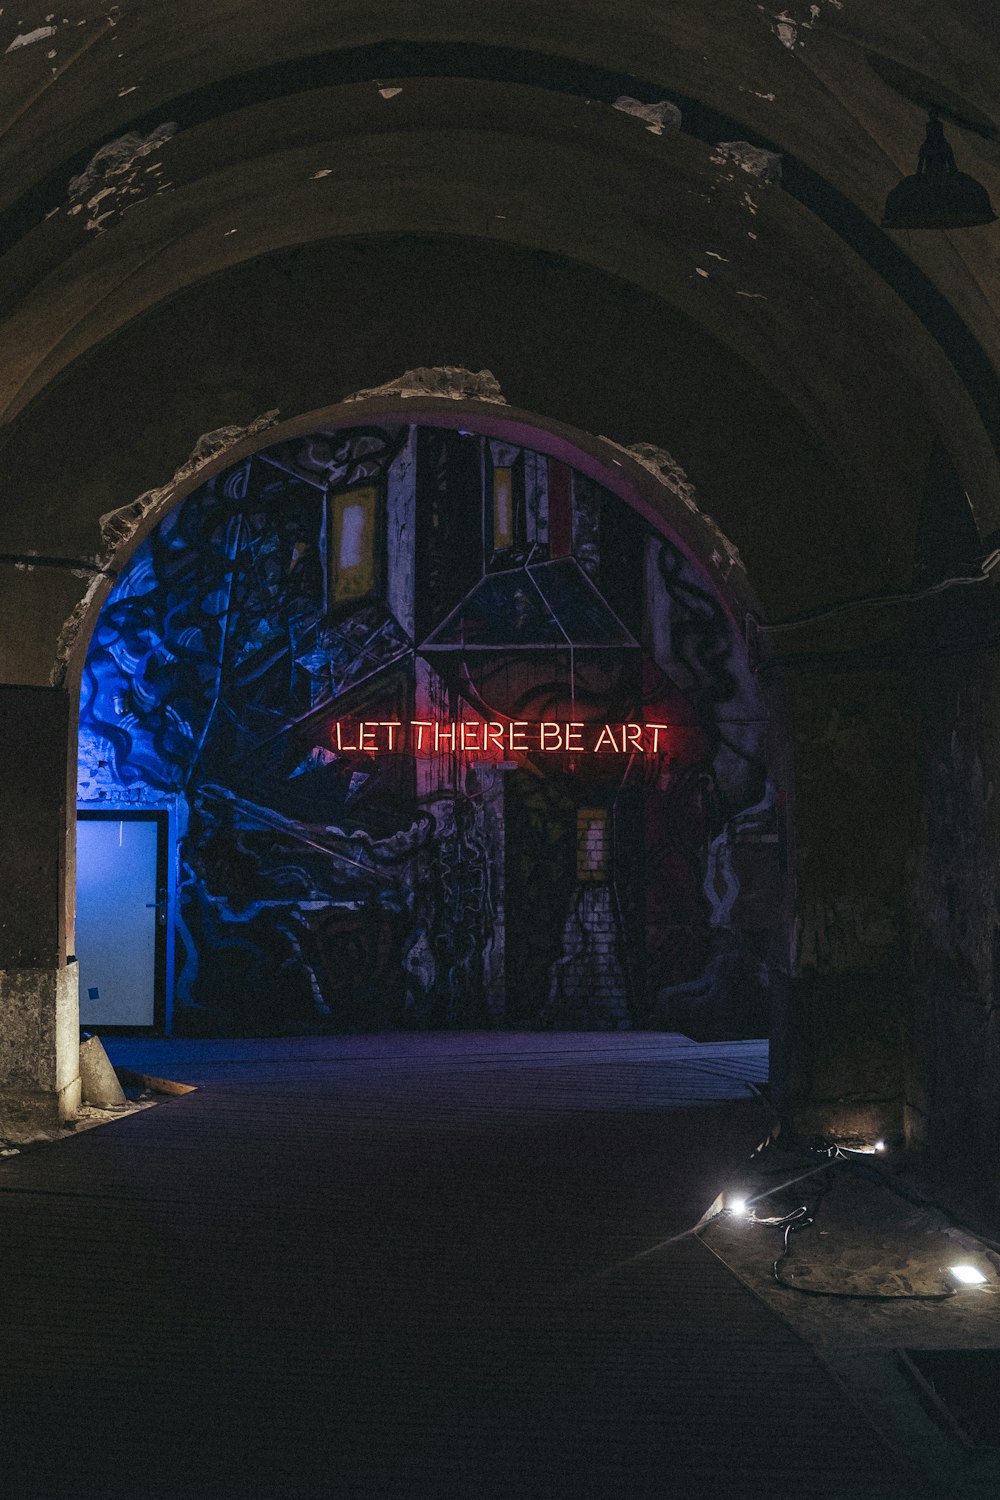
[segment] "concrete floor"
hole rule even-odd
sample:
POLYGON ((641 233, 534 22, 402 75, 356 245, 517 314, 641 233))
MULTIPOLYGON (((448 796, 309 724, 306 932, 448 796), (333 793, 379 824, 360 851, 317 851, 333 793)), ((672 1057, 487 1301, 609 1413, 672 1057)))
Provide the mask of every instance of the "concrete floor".
POLYGON ((934 1493, 883 1440, 808 1344, 696 1237, 632 1258, 691 1226, 740 1171, 771 1117, 748 1083, 767 1074, 763 1043, 702 1046, 661 1034, 550 1036, 489 1034, 184 1043, 112 1040, 115 1062, 198 1085, 197 1093, 0 1162, 0 1257, 5 1336, 0 1385, 4 1496, 70 1500, 136 1500, 140 1497, 334 1497, 338 1500, 596 1499, 808 1494, 816 1500, 885 1500, 934 1493))
MULTIPOLYGON (((1000 1448, 972 1443, 950 1420, 961 1416, 961 1402, 948 1407, 947 1392, 922 1389, 909 1357, 915 1351, 1000 1351, 1000 1252, 951 1220, 930 1201, 917 1162, 893 1157, 843 1156, 815 1174, 818 1153, 778 1140, 740 1171, 739 1190, 747 1194, 761 1222, 723 1212, 705 1226, 700 1239, 807 1342, 889 1443, 920 1469, 931 1491, 950 1500, 996 1500, 1000 1493, 1000 1448), (765 1222, 803 1204, 814 1217, 783 1251, 783 1230, 765 1222), (987 1278, 983 1285, 962 1286, 948 1268, 962 1263, 974 1265, 987 1278)), ((985 1392, 983 1410, 997 1412, 985 1392)))

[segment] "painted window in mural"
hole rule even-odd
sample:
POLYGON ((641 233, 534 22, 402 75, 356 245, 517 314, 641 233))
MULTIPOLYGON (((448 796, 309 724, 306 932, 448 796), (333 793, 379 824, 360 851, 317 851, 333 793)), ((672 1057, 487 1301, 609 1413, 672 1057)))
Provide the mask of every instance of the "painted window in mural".
POLYGON ((781 808, 766 766, 767 727, 758 689, 721 605, 679 549, 586 475, 530 449, 465 432, 400 424, 322 432, 276 445, 212 479, 166 517, 133 558, 98 620, 84 671, 80 740, 80 804, 172 806, 176 831, 175 1030, 195 1035, 441 1027, 666 1028, 730 1035, 760 1034, 781 933, 781 808))

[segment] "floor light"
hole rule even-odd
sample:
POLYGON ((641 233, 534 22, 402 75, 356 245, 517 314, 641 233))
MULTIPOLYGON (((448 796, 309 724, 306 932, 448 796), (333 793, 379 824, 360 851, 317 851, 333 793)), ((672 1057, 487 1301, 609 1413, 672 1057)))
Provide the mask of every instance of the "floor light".
POLYGON ((980 1285, 987 1282, 988 1277, 976 1267, 969 1264, 960 1264, 950 1267, 950 1273, 955 1280, 964 1285, 980 1285))

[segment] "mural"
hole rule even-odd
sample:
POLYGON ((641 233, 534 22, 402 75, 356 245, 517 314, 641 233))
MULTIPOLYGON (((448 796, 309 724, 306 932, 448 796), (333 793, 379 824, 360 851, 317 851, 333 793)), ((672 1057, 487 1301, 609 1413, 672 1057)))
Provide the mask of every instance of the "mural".
POLYGON ((262 1034, 442 1027, 673 1028, 708 1035, 761 1034, 778 949, 783 817, 766 761, 767 727, 759 691, 723 608, 680 550, 592 480, 541 454, 467 432, 400 425, 321 432, 271 447, 210 481, 167 516, 134 557, 99 618, 84 670, 80 738, 80 804, 171 806, 176 830, 175 1031, 191 1034, 262 1034), (421 723, 427 744, 387 727, 421 723))

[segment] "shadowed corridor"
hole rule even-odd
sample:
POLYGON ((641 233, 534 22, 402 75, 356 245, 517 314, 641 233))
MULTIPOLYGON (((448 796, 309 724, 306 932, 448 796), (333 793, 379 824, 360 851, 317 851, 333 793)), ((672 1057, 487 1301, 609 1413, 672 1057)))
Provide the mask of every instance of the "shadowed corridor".
POLYGON ((753 1496, 802 1492, 832 1500, 871 1500, 919 1493, 806 1346, 693 1237, 600 1274, 695 1222, 768 1127, 771 1115, 747 1082, 767 1077, 765 1043, 694 1044, 676 1035, 626 1035, 463 1034, 216 1042, 108 1041, 114 1062, 198 1085, 198 1092, 0 1164, 5 1355, 0 1372, 6 1494, 64 1500, 234 1496, 473 1497, 753 1496))

